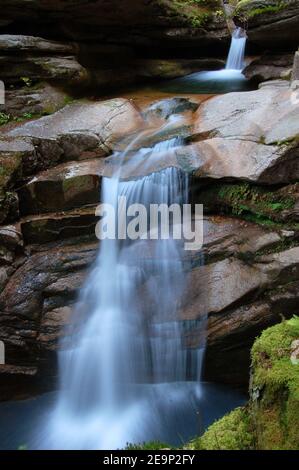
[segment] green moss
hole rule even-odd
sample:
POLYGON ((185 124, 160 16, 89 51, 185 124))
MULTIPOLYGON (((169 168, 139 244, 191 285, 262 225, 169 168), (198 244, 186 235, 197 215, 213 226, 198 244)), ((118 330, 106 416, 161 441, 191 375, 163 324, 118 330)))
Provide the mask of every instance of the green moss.
POLYGON ((295 316, 290 320, 281 323, 264 331, 260 337, 256 340, 252 349, 252 373, 250 391, 250 401, 246 407, 238 408, 208 428, 204 435, 190 442, 186 448, 202 450, 245 450, 249 449, 262 450, 299 450, 299 362, 291 358, 294 347, 294 341, 299 339, 299 317, 295 316))
POLYGON ((271 4, 267 4, 259 6, 255 6, 257 2, 250 0, 243 0, 239 2, 236 7, 235 15, 244 21, 247 21, 261 15, 268 14, 275 14, 283 10, 289 6, 289 2, 282 0, 272 0, 271 4))
POLYGON ((294 364, 291 359, 293 341, 299 339, 299 317, 295 317, 291 320, 285 321, 265 331, 255 343, 252 349, 252 366, 253 364, 251 414, 252 420, 256 425, 256 438, 258 448, 270 450, 284 449, 299 450, 299 364, 294 364))
POLYGON ((216 10, 219 14, 219 9, 216 8, 221 6, 221 2, 218 0, 159 0, 159 4, 165 11, 168 17, 174 17, 178 16, 181 19, 185 19, 186 23, 190 25, 195 28, 201 28, 205 26, 208 22, 212 20, 215 15, 216 10))
POLYGON ((250 430, 250 424, 246 408, 238 408, 210 426, 203 436, 193 440, 187 447, 188 449, 195 450, 240 450, 251 449, 253 445, 253 437, 250 430))
MULTIPOLYGON (((259 224, 269 226, 277 226, 278 228, 285 222, 283 213, 294 208, 297 199, 298 189, 298 185, 296 184, 284 189, 275 191, 271 191, 267 188, 248 184, 250 183, 242 183, 240 184, 215 184, 208 188, 203 189, 198 197, 201 202, 207 207, 211 207, 215 210, 234 215, 259 224)), ((290 218, 291 227, 294 228, 290 218)))

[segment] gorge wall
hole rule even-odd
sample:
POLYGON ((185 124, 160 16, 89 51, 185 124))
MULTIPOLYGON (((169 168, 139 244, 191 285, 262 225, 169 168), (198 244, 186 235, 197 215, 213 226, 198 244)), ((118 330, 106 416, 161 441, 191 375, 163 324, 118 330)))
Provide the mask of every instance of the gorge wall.
MULTIPOLYGON (((98 203, 102 176, 110 173, 113 166, 112 152, 124 149, 130 138, 146 128, 149 110, 126 98, 103 100, 89 98, 92 90, 105 94, 108 86, 123 87, 133 81, 172 77, 207 68, 222 68, 230 35, 217 2, 204 2, 134 1, 115 2, 107 1, 28 1, 26 7, 17 0, 0 2, 2 7, 0 45, 1 78, 7 86, 6 105, 1 109, 0 146, 0 339, 6 344, 6 365, 0 367, 1 398, 8 399, 55 386, 56 377, 57 345, 64 325, 68 324, 78 292, 95 257, 98 243, 94 236, 95 207, 98 203)), ((209 319, 205 378, 245 386, 249 378, 250 349, 256 336, 266 327, 298 312, 299 283, 298 224, 298 155, 299 115, 296 88, 291 89, 290 73, 285 80, 263 84, 257 91, 219 96, 203 102, 196 97, 159 103, 161 124, 172 114, 184 113, 184 125, 176 123, 156 139, 161 140, 181 135, 188 145, 164 156, 161 166, 178 166, 191 175, 193 201, 205 204, 205 266, 201 266, 201 253, 192 253, 191 268, 186 274, 188 288, 180 312, 181 320, 195 320, 208 313, 209 319)), ((272 55, 267 55, 272 71, 266 78, 279 78, 282 71, 289 68, 299 40, 289 27, 298 23, 298 2, 286 2, 285 10, 267 9, 253 2, 241 2, 235 20, 245 22, 241 9, 246 7, 250 46, 264 53, 270 45, 276 53, 278 42, 290 60, 276 66, 272 55), (249 4, 259 11, 252 15, 248 14, 249 4)), ((186 346, 193 347, 201 340, 195 327, 186 333, 186 346)), ((150 247, 142 247, 141 256, 150 256, 150 247)))

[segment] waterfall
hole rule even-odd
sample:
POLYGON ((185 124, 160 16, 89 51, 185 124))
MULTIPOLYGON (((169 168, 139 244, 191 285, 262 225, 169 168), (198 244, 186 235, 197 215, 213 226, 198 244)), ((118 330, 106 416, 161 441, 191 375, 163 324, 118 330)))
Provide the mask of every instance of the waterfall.
MULTIPOLYGON (((142 442, 149 439, 160 439, 162 426, 173 427, 184 421, 186 404, 191 401, 194 408, 199 383, 204 345, 193 349, 186 349, 184 335, 195 323, 179 321, 178 312, 184 291, 185 267, 183 248, 183 241, 170 238, 166 240, 101 240, 96 261, 81 292, 77 303, 71 345, 65 348, 63 343, 60 355, 60 374, 61 384, 58 403, 49 424, 49 441, 46 448, 89 449, 110 449, 123 447, 128 442, 142 442), (166 422, 165 403, 175 404, 172 419, 177 422, 166 422), (191 382, 195 384, 184 389, 179 385, 191 382)), ((175 167, 166 169, 132 181, 121 181, 118 176, 103 179, 101 200, 121 210, 118 206, 118 196, 127 196, 127 205, 138 203, 147 207, 151 204, 188 203, 188 177, 175 167)), ((149 158, 182 144, 181 139, 172 139, 149 149, 141 149, 138 153, 149 158)))
POLYGON ((226 68, 228 70, 237 70, 241 71, 244 69, 245 63, 244 59, 245 55, 245 51, 247 38, 246 33, 243 29, 239 27, 233 32, 230 49, 229 54, 227 59, 226 68))

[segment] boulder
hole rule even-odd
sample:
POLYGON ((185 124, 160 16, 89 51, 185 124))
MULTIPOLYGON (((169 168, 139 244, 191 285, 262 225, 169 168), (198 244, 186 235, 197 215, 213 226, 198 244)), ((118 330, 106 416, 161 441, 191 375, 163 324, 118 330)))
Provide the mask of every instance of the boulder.
POLYGON ((62 211, 85 206, 91 204, 95 204, 99 203, 100 193, 101 175, 103 167, 103 159, 96 159, 83 162, 73 162, 56 166, 52 169, 41 173, 32 179, 18 191, 20 202, 20 215, 38 214, 48 212, 62 211))
POLYGON ((16 53, 20 54, 27 53, 41 53, 45 54, 50 53, 54 55, 61 54, 73 54, 77 52, 77 49, 75 45, 71 43, 64 43, 56 41, 51 40, 47 40, 40 37, 32 36, 18 35, 2 34, 0 37, 0 51, 7 53, 16 53))
POLYGON ((259 58, 254 60, 243 70, 243 74, 245 75, 247 79, 253 80, 259 82, 270 80, 280 79, 284 75, 289 76, 293 63, 293 55, 289 54, 285 55, 279 54, 281 55, 265 55, 259 58))
POLYGON ((19 56, 19 57, 7 55, 7 56, 2 55, 0 58, 0 65, 3 71, 1 76, 4 82, 8 85, 20 84, 23 77, 33 83, 43 81, 48 81, 57 83, 64 86, 73 87, 87 86, 90 80, 89 73, 83 66, 79 64, 76 58, 72 56, 19 56))
POLYGON ((8 115, 15 118, 32 118, 38 115, 39 116, 53 113, 64 107, 69 100, 68 96, 63 92, 56 88, 48 84, 44 83, 34 87, 25 87, 6 91, 5 104, 1 108, 8 115))
POLYGON ((98 139, 98 147, 102 147, 110 149, 114 148, 118 140, 143 128, 144 122, 140 113, 134 105, 125 99, 113 99, 111 100, 98 102, 84 101, 75 102, 66 106, 61 110, 51 115, 25 124, 9 132, 8 135, 12 137, 25 137, 48 141, 57 141, 60 146, 67 145, 74 136, 76 146, 78 144, 78 135, 87 135, 88 147, 90 144, 89 136, 94 135, 94 139, 98 139))

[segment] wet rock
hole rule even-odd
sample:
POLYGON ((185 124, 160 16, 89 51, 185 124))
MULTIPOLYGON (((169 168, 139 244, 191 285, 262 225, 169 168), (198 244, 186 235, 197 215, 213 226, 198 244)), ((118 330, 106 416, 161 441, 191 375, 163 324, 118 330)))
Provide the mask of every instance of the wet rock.
POLYGON ((299 132, 299 107, 292 99, 292 89, 274 87, 264 87, 257 91, 244 93, 233 93, 212 99, 204 103, 197 112, 197 120, 194 131, 204 141, 197 143, 195 151, 198 156, 198 175, 202 171, 204 175, 212 177, 234 177, 267 183, 286 183, 294 181, 299 173, 297 159, 299 149, 295 139, 299 132), (210 139, 205 138, 208 134, 210 139))
POLYGON ((87 138, 92 134, 98 138, 100 142, 98 146, 101 145, 109 149, 113 148, 114 144, 123 137, 134 132, 143 127, 144 122, 138 110, 127 99, 115 99, 113 100, 98 102, 76 102, 67 106, 56 113, 25 124, 9 132, 8 135, 13 137, 22 136, 43 140, 52 140, 59 141, 59 145, 64 145, 64 140, 69 141, 75 135, 82 135, 87 134, 87 138))
POLYGON ((63 211, 78 207, 83 207, 90 204, 97 204, 99 200, 101 178, 103 163, 102 159, 77 162, 73 162, 57 166, 51 170, 40 173, 19 190, 20 206, 21 215, 38 214, 48 212, 63 211))
POLYGON ((185 113, 183 112, 189 111, 193 112, 197 110, 200 104, 195 103, 188 99, 184 98, 170 98, 164 100, 153 103, 144 113, 145 117, 149 117, 154 116, 160 117, 164 119, 168 119, 171 115, 176 114, 185 113))
POLYGON ((293 55, 266 55, 259 58, 251 62, 243 71, 243 73, 248 79, 253 80, 260 82, 268 80, 280 79, 283 74, 287 73, 289 75, 293 62, 293 55))
POLYGON ((56 41, 52 41, 44 39, 40 37, 20 35, 2 34, 4 35, 0 35, 0 50, 7 53, 14 53, 16 52, 21 53, 25 52, 44 53, 63 54, 70 54, 75 53, 77 49, 75 45, 70 43, 64 43, 56 41))
POLYGON ((224 69, 225 64, 225 60, 205 58, 197 59, 181 59, 176 59, 143 59, 134 61, 134 70, 136 74, 136 79, 172 79, 200 71, 224 69))
POLYGON ((37 57, 33 56, 29 57, 23 56, 16 57, 7 55, 8 56, 0 56, 0 65, 3 70, 2 77, 3 81, 7 84, 19 84, 21 77, 27 77, 31 82, 48 81, 63 84, 64 86, 75 87, 86 86, 89 82, 89 73, 85 68, 80 65, 75 57, 69 56, 65 57, 61 56, 43 56, 37 57))
POLYGON ((86 235, 91 236, 95 230, 95 226, 99 219, 95 215, 95 211, 96 207, 88 207, 88 208, 69 211, 61 213, 55 213, 44 215, 30 216, 22 219, 20 225, 24 239, 26 244, 39 244, 51 242, 62 239, 86 235))
POLYGON ((236 23, 242 23, 242 17, 247 27, 249 40, 253 43, 263 47, 276 46, 282 47, 289 46, 298 46, 299 38, 299 5, 297 0, 291 0, 287 2, 281 3, 275 0, 250 0, 245 2, 240 2, 236 12, 236 23))
POLYGON ((18 89, 6 91, 5 104, 0 108, 7 114, 13 117, 17 117, 21 118, 28 117, 32 117, 39 115, 51 114, 57 111, 66 105, 68 97, 65 93, 48 84, 42 84, 35 87, 25 87, 18 89))

